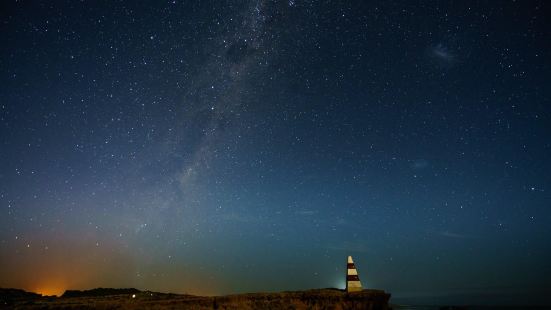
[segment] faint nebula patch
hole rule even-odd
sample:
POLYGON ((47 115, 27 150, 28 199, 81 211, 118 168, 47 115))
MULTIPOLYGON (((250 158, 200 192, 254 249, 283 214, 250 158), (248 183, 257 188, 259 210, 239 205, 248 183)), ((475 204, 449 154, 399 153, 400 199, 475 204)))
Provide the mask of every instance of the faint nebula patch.
POLYGON ((426 160, 422 159, 418 159, 416 160, 412 160, 410 164, 410 167, 414 170, 421 170, 426 168, 429 167, 429 162, 426 160))
POLYGON ((426 50, 426 54, 429 61, 438 67, 443 68, 450 68, 455 66, 455 65, 464 61, 470 56, 470 45, 467 40, 463 39, 458 35, 451 35, 429 45, 426 50))
POLYGON ((458 57, 454 50, 453 50, 447 45, 443 43, 438 43, 430 46, 427 53, 429 57, 433 63, 440 67, 448 68, 453 66, 457 61, 458 57))
POLYGON ((449 63, 454 61, 456 57, 449 48, 441 43, 437 43, 439 44, 434 45, 431 50, 433 56, 441 60, 442 61, 447 62, 449 63))

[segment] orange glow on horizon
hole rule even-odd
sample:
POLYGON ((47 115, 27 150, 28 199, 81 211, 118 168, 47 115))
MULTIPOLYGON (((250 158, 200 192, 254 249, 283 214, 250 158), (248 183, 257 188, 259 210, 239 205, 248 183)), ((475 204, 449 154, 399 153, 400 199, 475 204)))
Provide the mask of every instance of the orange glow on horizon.
POLYGON ((60 296, 64 293, 66 289, 62 286, 53 285, 51 286, 40 287, 34 290, 33 291, 44 296, 50 296, 54 295, 59 297, 60 296))

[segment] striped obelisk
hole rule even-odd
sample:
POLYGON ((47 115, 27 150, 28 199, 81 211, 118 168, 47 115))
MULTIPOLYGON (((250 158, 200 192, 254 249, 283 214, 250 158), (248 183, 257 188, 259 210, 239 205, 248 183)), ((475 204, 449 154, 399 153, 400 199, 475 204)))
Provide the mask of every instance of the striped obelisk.
POLYGON ((362 286, 359 278, 358 273, 352 258, 351 256, 348 256, 347 265, 346 291, 347 292, 351 292, 362 291, 362 286))

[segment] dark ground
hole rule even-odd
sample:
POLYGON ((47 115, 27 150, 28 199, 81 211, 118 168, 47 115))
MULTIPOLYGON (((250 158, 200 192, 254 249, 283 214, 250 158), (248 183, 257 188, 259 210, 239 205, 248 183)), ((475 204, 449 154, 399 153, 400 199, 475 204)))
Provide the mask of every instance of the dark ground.
POLYGON ((303 291, 272 293, 255 293, 210 297, 188 295, 160 293, 130 289, 105 289, 101 288, 87 291, 67 291, 62 297, 44 296, 19 290, 7 289, 0 289, 0 308, 5 309, 352 309, 387 310, 390 294, 377 290, 368 290, 348 294, 338 289, 320 289, 303 291))

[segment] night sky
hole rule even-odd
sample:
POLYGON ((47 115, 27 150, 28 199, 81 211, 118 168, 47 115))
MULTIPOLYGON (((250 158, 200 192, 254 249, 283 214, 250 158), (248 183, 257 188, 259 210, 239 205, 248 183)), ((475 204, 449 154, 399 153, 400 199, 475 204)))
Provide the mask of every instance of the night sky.
POLYGON ((551 303, 551 244, 551 4, 545 1, 448 2, 286 1, 1 1, 0 16, 0 287, 15 287, 47 294, 97 287, 131 287, 167 292, 211 294, 345 287, 346 255, 353 255, 364 287, 388 290, 398 300, 498 302, 509 299, 527 303, 551 303))

